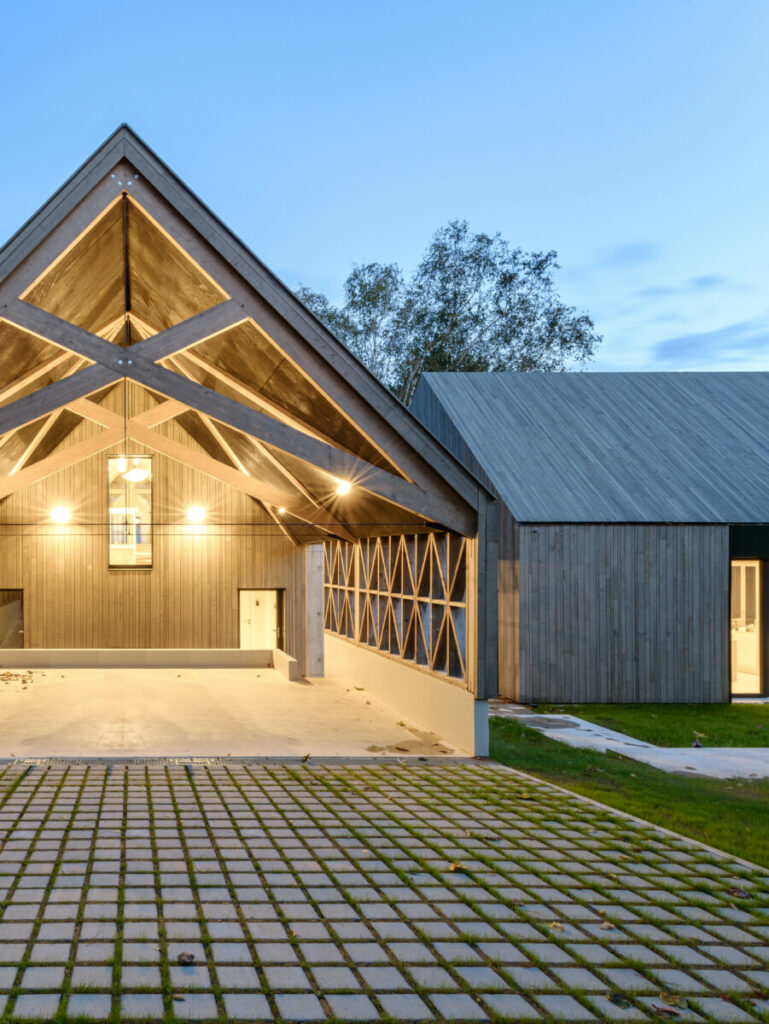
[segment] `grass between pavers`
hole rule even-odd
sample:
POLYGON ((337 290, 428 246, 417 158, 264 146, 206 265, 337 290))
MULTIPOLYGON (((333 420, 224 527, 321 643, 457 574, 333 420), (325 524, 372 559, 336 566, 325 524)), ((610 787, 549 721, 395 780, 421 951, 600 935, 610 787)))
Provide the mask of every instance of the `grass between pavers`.
POLYGON ((513 720, 491 718, 490 723, 491 757, 502 763, 529 773, 725 851, 769 867, 769 780, 715 780, 663 772, 620 755, 569 747, 513 720))
POLYGON ((534 705, 538 713, 567 713, 646 742, 665 747, 677 747, 690 746, 696 738, 706 747, 769 747, 769 704, 559 704, 546 703, 534 705))
MULTIPOLYGON (((25 784, 8 836, 30 830, 25 807, 37 808, 34 836, 22 865, 42 842, 58 851, 56 875, 67 858, 84 864, 84 891, 72 914, 81 922, 90 887, 108 883, 91 875, 91 867, 119 869, 118 917, 122 934, 132 901, 154 906, 160 927, 160 961, 169 960, 162 910, 187 896, 162 894, 163 883, 176 887, 187 874, 209 966, 216 967, 208 946, 216 933, 204 922, 229 919, 215 907, 236 908, 240 923, 250 929, 245 908, 269 904, 289 933, 282 936, 308 975, 321 960, 309 954, 316 940, 333 943, 386 1024, 394 1024, 377 986, 363 978, 363 963, 377 963, 379 957, 357 956, 356 939, 375 943, 428 1006, 442 986, 419 981, 415 960, 374 937, 372 924, 393 918, 414 931, 404 943, 413 951, 412 938, 432 951, 459 997, 487 1004, 492 1023, 509 1019, 494 1011, 488 986, 464 978, 462 965, 475 962, 495 971, 514 993, 519 987, 509 960, 479 946, 467 959, 459 942, 505 941, 504 923, 525 924, 530 933, 509 936, 546 975, 558 974, 545 942, 570 953, 579 968, 592 968, 595 943, 627 942, 632 921, 643 927, 682 919, 662 910, 678 903, 706 914, 728 902, 728 912, 743 913, 765 905, 765 881, 761 876, 643 826, 481 762, 427 765, 373 762, 364 766, 265 765, 208 769, 195 766, 115 771, 111 780, 92 770, 44 773, 45 797, 38 799, 34 773, 25 784), (325 936, 301 934, 299 904, 310 907, 325 936), (593 940, 572 922, 600 921, 593 940), (751 894, 736 898, 724 888, 742 881, 751 894), (391 915, 365 911, 365 903, 380 903, 391 915), (644 898, 626 906, 625 886, 644 898), (335 912, 345 906, 355 911, 355 918, 335 912), (147 888, 144 900, 132 890, 147 888)), ((669 936, 641 934, 619 959, 653 985, 648 965, 638 956, 669 936)), ((591 1012, 589 989, 576 979, 554 984, 555 991, 575 1001, 578 1014, 591 1012)), ((343 988, 312 982, 331 1024, 350 1019, 333 1000, 343 988)), ((755 1022, 769 1017, 755 1010, 738 977, 729 1004, 755 1022)), ((540 1003, 549 986, 526 984, 519 992, 521 1003, 540 1003)), ((165 979, 163 1017, 170 1024, 179 1008, 165 979)), ((258 935, 247 941, 254 963, 259 962, 258 935)), ((430 1018, 455 1020, 447 1003, 430 1018)), ((109 908, 110 894, 93 892, 94 903, 109 908)), ((110 1024, 127 1019, 113 1002, 110 1024)), ((631 992, 634 1011, 649 1017, 631 992)), ((206 1020, 225 1020, 221 1006, 206 1020)), ((51 903, 49 885, 38 910, 51 903)), ((610 1022, 618 1016, 610 1011, 597 1019, 610 1022)), ((557 1018, 548 1011, 538 1018, 549 1023, 557 1018)), ((64 1005, 53 1020, 64 1024, 64 1005)), ((272 995, 262 975, 261 992, 272 995)), ((609 994, 614 984, 598 983, 609 994)))

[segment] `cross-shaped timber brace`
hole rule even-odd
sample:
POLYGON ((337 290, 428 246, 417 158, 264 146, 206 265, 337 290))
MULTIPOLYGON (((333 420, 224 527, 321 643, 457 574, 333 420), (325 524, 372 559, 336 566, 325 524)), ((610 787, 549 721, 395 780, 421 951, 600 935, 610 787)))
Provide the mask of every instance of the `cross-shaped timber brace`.
MULTIPOLYGON (((185 406, 314 465, 333 476, 465 535, 474 529, 472 513, 429 492, 411 482, 319 440, 158 364, 163 360, 249 319, 241 306, 231 299, 145 340, 125 348, 117 345, 17 298, 0 308, 1 319, 62 349, 90 360, 93 365, 0 408, 0 435, 20 427, 62 407, 67 406, 125 377, 185 406)), ((19 485, 20 472, 13 477, 15 491, 19 485)), ((266 501, 265 486, 260 480, 259 486, 266 501)))

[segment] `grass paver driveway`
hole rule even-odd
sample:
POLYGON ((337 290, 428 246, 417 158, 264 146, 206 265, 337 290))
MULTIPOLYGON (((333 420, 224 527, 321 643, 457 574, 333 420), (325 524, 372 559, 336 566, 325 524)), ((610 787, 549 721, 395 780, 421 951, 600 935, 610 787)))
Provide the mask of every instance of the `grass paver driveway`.
POLYGON ((230 761, 188 764, 10 763, 0 779, 0 1009, 3 1019, 133 1021, 364 1021, 376 1020, 769 1021, 769 874, 491 762, 230 761))

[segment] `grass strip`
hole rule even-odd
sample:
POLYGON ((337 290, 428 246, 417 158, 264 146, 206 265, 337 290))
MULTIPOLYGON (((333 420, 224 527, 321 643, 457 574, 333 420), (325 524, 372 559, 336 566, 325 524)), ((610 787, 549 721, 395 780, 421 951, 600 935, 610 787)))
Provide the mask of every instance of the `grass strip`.
POLYGON ((515 721, 493 718, 490 722, 490 756, 496 761, 521 770, 752 862, 769 867, 769 780, 717 780, 664 772, 614 753, 602 753, 569 747, 515 721))

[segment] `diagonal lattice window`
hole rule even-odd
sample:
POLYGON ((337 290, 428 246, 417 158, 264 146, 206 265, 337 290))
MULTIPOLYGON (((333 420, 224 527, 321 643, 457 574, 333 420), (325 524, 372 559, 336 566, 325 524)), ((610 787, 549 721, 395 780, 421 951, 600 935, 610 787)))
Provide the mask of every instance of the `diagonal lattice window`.
POLYGON ((404 660, 413 662, 432 671, 464 680, 466 667, 466 622, 467 598, 466 539, 450 533, 436 533, 372 538, 357 542, 329 541, 325 546, 325 629, 404 660))

